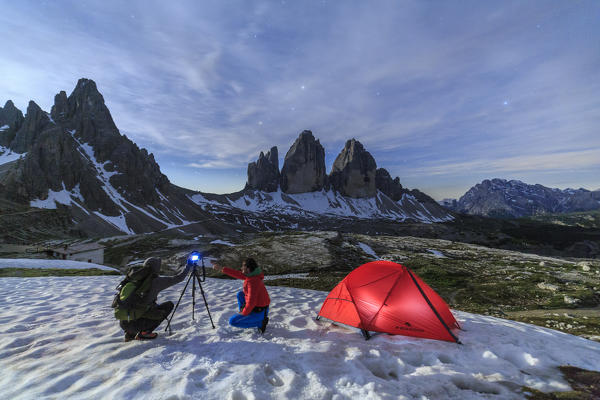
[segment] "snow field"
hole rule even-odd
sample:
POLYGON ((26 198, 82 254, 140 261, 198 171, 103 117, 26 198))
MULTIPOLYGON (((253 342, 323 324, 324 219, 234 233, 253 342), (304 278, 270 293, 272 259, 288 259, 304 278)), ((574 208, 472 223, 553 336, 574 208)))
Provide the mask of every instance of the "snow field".
MULTIPOLYGON (((10 149, 6 147, 0 146, 0 165, 8 163, 17 160, 22 157, 26 156, 26 153, 13 153, 10 149)), ((0 133, 4 130, 8 129, 8 125, 6 125, 1 128, 0 129, 0 133), (2 129, 2 128, 6 128, 6 129, 2 129)))
POLYGON ((93 263, 69 260, 62 260, 30 259, 6 259, 2 258, 0 261, 0 268, 18 268, 41 269, 96 269, 110 271, 118 271, 118 269, 93 263))
MULTIPOLYGON (((356 330, 313 319, 328 293, 283 287, 268 287, 272 302, 269 327, 263 337, 256 331, 228 327, 227 320, 236 311, 235 294, 241 287, 241 281, 208 279, 203 285, 216 328, 212 329, 199 291, 197 291, 196 322, 191 321, 191 291, 189 287, 173 320, 173 335, 163 333, 164 323, 158 328, 159 336, 155 341, 125 343, 110 306, 115 287, 121 278, 116 276, 86 277, 0 278, 0 367, 0 398, 13 399, 49 398, 90 399, 331 399, 479 399, 483 398, 516 399, 524 398, 519 388, 524 385, 547 391, 570 389, 555 367, 567 364, 594 370, 600 370, 600 343, 539 327, 505 320, 459 312, 454 313, 464 330, 458 333, 463 344, 378 334, 366 342, 356 330)), ((177 301, 184 282, 161 293, 158 301, 177 301)))

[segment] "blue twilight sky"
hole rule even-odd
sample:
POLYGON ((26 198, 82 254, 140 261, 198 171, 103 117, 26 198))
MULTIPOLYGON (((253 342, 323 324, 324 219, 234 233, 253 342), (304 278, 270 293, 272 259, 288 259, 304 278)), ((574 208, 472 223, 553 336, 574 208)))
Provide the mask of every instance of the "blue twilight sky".
POLYGON ((600 1, 553 0, 535 1, 431 1, 244 1, 240 0, 190 1, 20 1, 0 0, 0 105, 10 98, 23 112, 31 98, 49 112, 55 94, 62 89, 69 94, 81 76, 95 80, 121 132, 154 154, 164 173, 177 185, 219 194, 239 190, 245 185, 247 164, 275 144, 279 148, 280 168, 286 152, 301 131, 309 128, 325 147, 328 170, 347 139, 357 138, 376 159, 378 167, 384 167, 406 187, 419 189, 438 199, 461 196, 468 188, 486 178, 518 179, 551 187, 600 189, 600 1))

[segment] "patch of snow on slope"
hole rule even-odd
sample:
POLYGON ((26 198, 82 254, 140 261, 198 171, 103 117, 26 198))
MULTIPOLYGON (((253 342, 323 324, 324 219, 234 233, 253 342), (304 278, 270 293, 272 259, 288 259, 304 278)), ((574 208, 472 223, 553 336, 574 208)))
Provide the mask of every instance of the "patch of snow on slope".
POLYGON ((263 281, 267 281, 279 279, 287 279, 291 278, 300 279, 320 279, 317 277, 309 277, 309 273, 296 273, 298 274, 293 274, 273 275, 265 276, 263 281))
MULTIPOLYGON (((3 314, 0 320, 0 393, 6 399, 62 398, 95 399, 196 398, 209 399, 434 399, 522 399, 521 386, 528 386, 544 391, 568 390, 568 385, 556 367, 566 365, 600 371, 600 343, 537 326, 462 312, 454 312, 464 331, 457 332, 463 344, 399 336, 375 335, 366 342, 357 330, 314 319, 328 293, 284 287, 267 287, 271 298, 270 321, 264 336, 253 330, 228 327, 228 318, 237 312, 236 294, 242 282, 209 278, 202 284, 216 329, 212 329, 202 301, 197 304, 195 322, 191 318, 192 296, 187 291, 172 321, 173 335, 164 334, 164 322, 158 330, 158 339, 146 342, 126 342, 109 305, 121 276, 91 277, 0 278, 0 292, 9 294, 0 298, 3 314)), ((184 286, 183 282, 162 292, 158 301, 176 300, 184 286)))
POLYGON ((229 242, 218 239, 210 242, 212 244, 220 244, 228 246, 235 247, 235 244, 233 244, 229 242))
POLYGON ((26 156, 27 153, 14 153, 8 148, 1 146, 0 147, 0 165, 8 163, 17 160, 22 157, 26 156))
POLYGON ((57 209, 57 203, 65 205, 76 205, 81 208, 81 206, 73 200, 73 196, 74 197, 82 201, 84 201, 79 188, 79 184, 71 191, 67 191, 64 182, 62 184, 63 189, 60 191, 54 191, 50 189, 48 191, 48 195, 47 199, 43 200, 38 199, 30 201, 30 207, 49 209, 57 209))
POLYGON ((135 232, 128 227, 125 217, 122 212, 119 216, 107 216, 97 211, 93 213, 102 219, 119 230, 127 234, 135 234, 135 232))
POLYGON ((110 271, 118 271, 117 269, 93 263, 68 260, 56 260, 34 259, 0 259, 0 268, 17 268, 40 269, 93 269, 91 268, 110 271))
POLYGON ((0 127, 0 132, 7 130, 10 128, 9 125, 4 125, 0 127))
POLYGON ((429 249, 427 251, 434 255, 437 258, 447 258, 443 253, 437 250, 429 249))
POLYGON ((380 259, 379 258, 372 248, 366 244, 361 242, 359 242, 358 245, 366 254, 370 255, 376 259, 380 259))
POLYGON ((200 194, 196 194, 191 196, 188 195, 188 198, 195 203, 202 206, 203 205, 207 204, 219 206, 223 206, 223 204, 219 202, 213 200, 209 200, 204 197, 204 196, 200 194))

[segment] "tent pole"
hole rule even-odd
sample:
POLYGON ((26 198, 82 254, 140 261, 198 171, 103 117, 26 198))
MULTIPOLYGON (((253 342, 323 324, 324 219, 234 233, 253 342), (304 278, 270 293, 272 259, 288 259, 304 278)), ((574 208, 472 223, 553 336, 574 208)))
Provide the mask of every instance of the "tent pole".
POLYGON ((406 267, 405 267, 410 276, 424 298, 439 320, 447 330, 449 334, 453 337, 456 342, 457 343, 462 345, 462 344, 458 338, 453 334, 451 330, 437 311, 418 283, 412 274, 410 270, 406 267))

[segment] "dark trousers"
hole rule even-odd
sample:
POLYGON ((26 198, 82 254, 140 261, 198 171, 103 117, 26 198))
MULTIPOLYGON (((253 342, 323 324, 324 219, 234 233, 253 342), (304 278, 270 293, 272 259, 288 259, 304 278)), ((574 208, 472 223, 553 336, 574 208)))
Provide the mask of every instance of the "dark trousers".
MULTIPOLYGON (((263 311, 257 312, 252 312, 246 316, 239 314, 235 314, 229 319, 229 323, 231 326, 243 328, 257 328, 261 326, 264 318, 268 316, 268 306, 263 311)), ((239 291, 237 295, 238 305, 240 312, 245 306, 245 297, 243 291, 239 291)))
POLYGON ((135 320, 128 321, 124 320, 120 320, 120 326, 127 334, 134 335, 142 331, 152 331, 156 329, 169 315, 174 307, 174 302, 168 301, 161 304, 156 307, 156 310, 160 310, 163 315, 162 319, 156 319, 142 318, 135 320))

